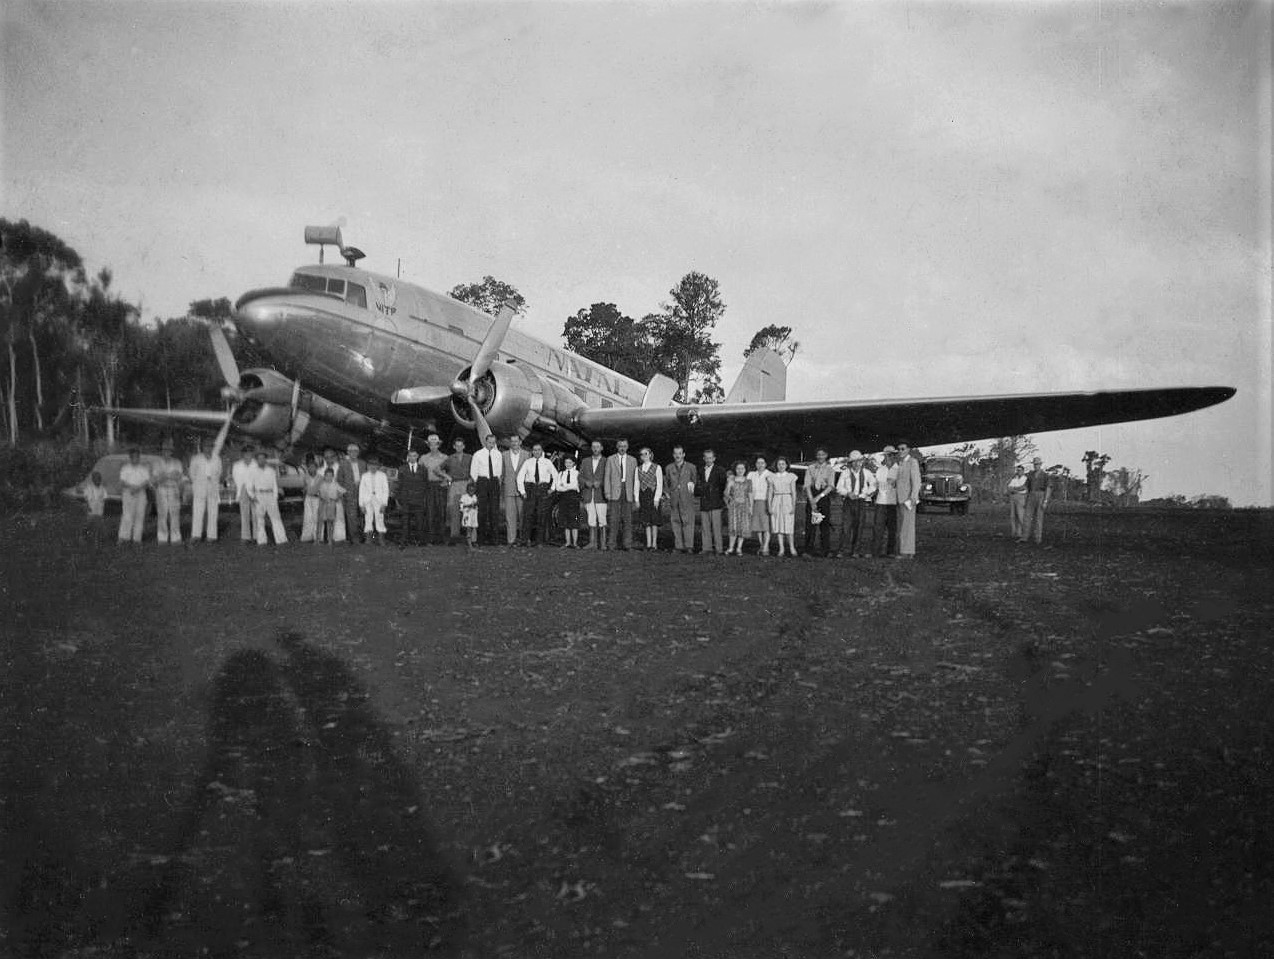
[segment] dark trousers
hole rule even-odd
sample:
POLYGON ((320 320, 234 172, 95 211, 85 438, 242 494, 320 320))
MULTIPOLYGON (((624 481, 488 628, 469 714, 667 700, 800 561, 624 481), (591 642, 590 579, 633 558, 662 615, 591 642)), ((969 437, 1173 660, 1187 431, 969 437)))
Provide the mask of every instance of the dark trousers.
POLYGON ((343 499, 347 541, 352 544, 364 541, 363 525, 357 500, 358 498, 357 489, 347 493, 343 499))
POLYGON ((400 531, 399 542, 404 545, 415 542, 423 542, 426 529, 424 503, 404 503, 399 501, 399 511, 402 525, 400 531))
POLYGON ((426 488, 425 509, 425 538, 428 543, 438 544, 445 542, 447 533, 447 488, 436 484, 431 484, 426 488))
POLYGON ((864 540, 865 525, 869 525, 869 517, 866 501, 859 499, 846 499, 843 504, 842 515, 842 522, 839 539, 838 550, 853 555, 857 552, 860 542, 864 540))
POLYGON ((616 500, 608 500, 608 544, 611 549, 621 548, 628 549, 633 546, 633 531, 632 502, 626 498, 616 500), (623 537, 621 541, 621 530, 623 537))
POLYGON ((831 495, 829 494, 818 501, 812 508, 807 499, 805 508, 804 547, 806 552, 812 551, 815 533, 817 529, 819 540, 819 547, 822 554, 830 551, 831 536, 830 521, 830 513, 831 495), (812 521, 812 513, 815 509, 824 515, 822 523, 815 525, 812 521))
POLYGON ((551 488, 549 483, 525 483, 526 495, 523 510, 523 523, 522 538, 527 544, 544 545, 548 543, 551 521, 551 488))
POLYGON ((876 518, 873 532, 872 551, 876 556, 894 555, 897 551, 897 504, 877 504, 875 508, 876 518))
POLYGON ((476 495, 478 499, 478 511, 479 533, 483 544, 497 545, 500 525, 501 482, 499 478, 479 477, 476 482, 476 495))

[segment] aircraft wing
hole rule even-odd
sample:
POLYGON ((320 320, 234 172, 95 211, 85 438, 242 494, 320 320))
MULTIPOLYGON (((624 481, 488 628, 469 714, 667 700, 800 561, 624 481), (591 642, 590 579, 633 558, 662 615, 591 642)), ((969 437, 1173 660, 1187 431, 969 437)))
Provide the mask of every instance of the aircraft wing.
POLYGON ((843 455, 854 449, 874 451, 903 439, 915 446, 941 445, 988 438, 1078 428, 1176 415, 1204 408, 1230 398, 1236 391, 1228 386, 1069 393, 1024 394, 995 396, 817 402, 766 402, 648 408, 605 408, 579 411, 572 427, 585 437, 612 441, 627 437, 635 446, 650 445, 663 454, 674 444, 683 444, 690 451, 713 447, 721 457, 762 451, 806 459, 817 446, 826 446, 832 455, 843 455))
POLYGON ((218 428, 225 422, 227 415, 225 411, 197 410, 172 410, 136 408, 89 407, 92 412, 104 413, 121 418, 142 422, 163 424, 185 424, 218 428))

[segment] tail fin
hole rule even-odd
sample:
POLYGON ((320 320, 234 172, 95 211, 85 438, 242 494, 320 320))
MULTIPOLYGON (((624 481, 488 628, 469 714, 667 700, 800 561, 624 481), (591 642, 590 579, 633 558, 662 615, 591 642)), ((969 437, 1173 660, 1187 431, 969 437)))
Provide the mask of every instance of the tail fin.
POLYGON ((786 365, 778 352, 767 349, 758 349, 748 357, 726 399, 726 403, 781 401, 786 399, 786 365))

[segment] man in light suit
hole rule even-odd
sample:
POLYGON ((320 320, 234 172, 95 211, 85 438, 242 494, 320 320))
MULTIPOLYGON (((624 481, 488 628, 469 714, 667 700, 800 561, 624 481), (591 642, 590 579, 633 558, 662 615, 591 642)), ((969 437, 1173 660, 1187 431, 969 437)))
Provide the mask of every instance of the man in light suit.
POLYGON ((352 443, 347 447, 346 456, 341 459, 338 465, 336 478, 339 485, 347 491, 343 499, 344 518, 348 542, 352 545, 362 542, 364 538, 363 525, 360 521, 359 493, 361 480, 367 469, 365 462, 360 458, 360 447, 352 443))
POLYGON ((906 442, 898 442, 898 471, 896 483, 896 490, 898 517, 898 559, 913 559, 915 554, 916 515, 921 491, 922 477, 918 460, 906 442))
POLYGON ((607 507, 604 490, 606 458, 603 454, 603 444, 595 439, 591 444, 591 455, 583 459, 579 468, 579 482, 581 494, 581 501, 585 507, 590 531, 590 548, 603 549, 607 526, 607 507))
POLYGON ((507 545, 523 545, 520 536, 524 513, 524 498, 518 490, 517 478, 522 466, 529 457, 521 445, 521 437, 514 435, 509 438, 509 447, 502 455, 503 467, 501 489, 505 516, 507 545))
POLYGON ((674 548, 680 552, 690 552, 694 545, 694 528, 696 507, 695 494, 698 475, 695 465, 686 461, 684 448, 679 445, 673 447, 673 462, 666 467, 664 488, 669 500, 674 538, 674 548))
POLYGON ((628 440, 622 439, 617 442, 617 452, 607 459, 604 480, 604 494, 607 502, 608 528, 608 549, 631 549, 633 540, 633 507, 637 500, 637 460, 628 453, 628 440), (622 546, 620 537, 621 527, 623 532, 622 546))

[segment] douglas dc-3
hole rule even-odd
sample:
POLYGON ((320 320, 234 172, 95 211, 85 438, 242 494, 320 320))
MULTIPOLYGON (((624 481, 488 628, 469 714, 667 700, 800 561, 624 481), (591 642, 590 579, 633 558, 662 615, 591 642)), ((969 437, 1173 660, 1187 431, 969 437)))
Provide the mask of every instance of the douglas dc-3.
POLYGON ((509 328, 514 314, 507 306, 496 319, 450 297, 354 266, 363 253, 342 245, 339 228, 309 227, 305 242, 320 245, 320 264, 296 269, 287 287, 250 291, 236 301, 234 324, 273 367, 240 370, 222 329, 212 328, 213 349, 225 380, 226 411, 116 409, 109 412, 126 417, 220 427, 219 447, 231 426, 262 443, 342 448, 349 442, 400 449, 413 433, 520 435, 552 449, 583 448, 592 440, 630 439, 635 446, 649 445, 661 456, 680 443, 691 455, 710 446, 721 456, 781 452, 796 459, 808 458, 817 444, 839 456, 852 448, 873 450, 904 437, 917 446, 1083 427, 1183 414, 1227 400, 1235 389, 1215 387, 886 400, 841 399, 816 402, 785 402, 786 368, 778 354, 765 350, 752 354, 723 405, 674 403, 676 383, 661 374, 645 385, 583 357, 509 328), (324 245, 336 245, 348 265, 322 265, 324 245))

